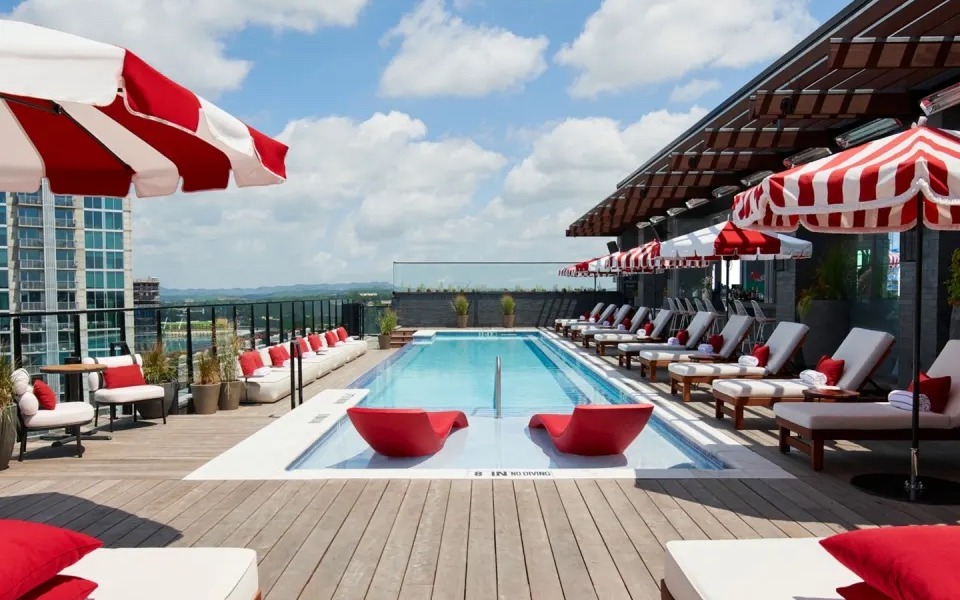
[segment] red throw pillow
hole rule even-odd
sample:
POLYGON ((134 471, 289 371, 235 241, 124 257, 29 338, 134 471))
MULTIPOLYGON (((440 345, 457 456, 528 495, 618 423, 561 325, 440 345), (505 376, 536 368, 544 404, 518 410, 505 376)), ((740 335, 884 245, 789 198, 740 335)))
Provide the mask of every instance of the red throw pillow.
POLYGON ((52 410, 56 409, 57 403, 57 396, 49 386, 42 380, 39 379, 33 382, 33 388, 34 394, 37 398, 39 403, 39 408, 42 410, 52 410))
POLYGON ((329 347, 332 347, 340 341, 338 337, 335 332, 331 331, 327 331, 324 335, 325 338, 329 347))
POLYGON ((826 385, 835 386, 842 376, 845 364, 845 360, 836 360, 824 355, 819 361, 815 370, 825 375, 827 380, 826 385))
POLYGON ((755 344, 753 349, 751 355, 758 359, 758 367, 766 367, 770 356, 770 349, 768 345, 755 344))
POLYGON ((651 322, 647 322, 649 323, 644 324, 643 329, 646 335, 648 336, 652 335, 652 334, 654 330, 654 324, 651 322))
POLYGON ((346 342, 349 337, 347 330, 343 327, 339 327, 336 331, 338 337, 340 341, 346 342))
POLYGON ((290 353, 286 345, 287 344, 279 344, 278 347, 279 347, 281 352, 284 359, 285 360, 289 360, 291 357, 290 353))
POLYGON ((300 349, 302 353, 306 353, 311 351, 307 341, 305 338, 301 337, 300 339, 299 337, 299 343, 300 349))
POLYGON ((894 600, 863 581, 852 585, 836 589, 837 593, 845 600, 894 600))
POLYGON ((906 526, 865 529, 842 533, 823 539, 820 543, 826 551, 877 591, 899 600, 948 600, 960 598, 960 571, 956 567, 957 549, 960 545, 960 526, 906 526))
POLYGON ((139 365, 131 365, 110 367, 105 370, 103 374, 106 389, 110 389, 137 386, 146 384, 141 370, 139 365))
POLYGON ((686 329, 682 329, 676 333, 676 337, 680 344, 685 346, 689 340, 689 334, 686 329))
POLYGON ((19 598, 19 600, 87 600, 92 592, 97 588, 99 584, 78 577, 58 575, 19 598))
POLYGON ((307 339, 310 345, 311 349, 315 352, 319 351, 321 348, 321 344, 320 339, 318 335, 312 332, 307 339))
POLYGON ((258 351, 248 351, 241 354, 239 359, 243 376, 248 377, 252 376, 255 370, 264 366, 262 359, 258 351))
MULTIPOLYGON (((926 373, 921 371, 920 374, 920 392, 928 397, 930 401, 932 411, 938 413, 943 414, 949 399, 953 379, 949 376, 931 378, 926 373)), ((908 391, 913 391, 913 382, 908 387, 908 391)))
POLYGON ((719 353, 723 347, 724 343, 724 339, 722 335, 716 334, 708 338, 708 343, 712 346, 715 353, 719 353))
POLYGON ((273 367, 282 367, 284 362, 287 358, 284 352, 284 348, 281 346, 271 346, 268 350, 271 361, 273 367))
POLYGON ((35 588, 57 576, 59 572, 80 560, 85 555, 102 546, 101 541, 81 533, 44 524, 14 520, 0 520, 0 569, 0 600, 17 600, 35 588))
POLYGON ((625 329, 629 330, 631 327, 632 323, 631 319, 628 318, 623 320, 622 325, 623 325, 625 329))

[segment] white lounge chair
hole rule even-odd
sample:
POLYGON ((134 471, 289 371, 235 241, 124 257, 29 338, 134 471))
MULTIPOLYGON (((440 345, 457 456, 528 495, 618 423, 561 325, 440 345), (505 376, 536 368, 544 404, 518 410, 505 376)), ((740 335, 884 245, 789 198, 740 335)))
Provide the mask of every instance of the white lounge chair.
POLYGON ((650 337, 639 331, 644 325, 651 311, 646 307, 639 307, 631 320, 631 326, 628 331, 604 332, 595 334, 593 338, 598 356, 604 356, 607 347, 627 342, 636 341, 647 338, 652 338, 663 334, 671 318, 670 311, 662 310, 653 321, 654 327, 650 337))
MULTIPOLYGON (((723 379, 712 382, 712 393, 715 399, 716 417, 721 420, 725 414, 734 418, 735 429, 742 429, 744 406, 765 406, 770 407, 779 402, 804 402, 803 391, 812 387, 798 379, 723 379)), ((889 352, 894 342, 893 336, 889 333, 859 328, 853 328, 833 355, 833 359, 845 361, 844 371, 836 386, 845 390, 859 390, 870 377, 889 352)))
MULTIPOLYGON (((608 333, 612 331, 617 331, 619 327, 633 310, 633 306, 628 304, 621 307, 614 316, 614 319, 611 325, 599 324, 588 326, 578 332, 582 340, 584 348, 589 348, 589 344, 594 338, 598 334, 608 333)), ((631 320, 631 328, 634 326, 631 320)))
MULTIPOLYGON (((690 357, 699 352, 695 350, 685 349, 680 350, 644 349, 637 356, 637 361, 641 366, 639 375, 643 376, 645 369, 649 371, 649 382, 655 382, 658 367, 667 366, 673 363, 685 363, 690 361, 690 357)), ((738 315, 731 318, 720 333, 723 337, 723 344, 718 353, 722 360, 731 359, 743 340, 749 333, 754 321, 752 317, 738 315)), ((707 312, 715 317, 715 313, 707 312)))
POLYGON ((585 323, 575 324, 569 327, 571 339, 575 340, 589 330, 592 335, 598 332, 605 332, 616 328, 622 321, 633 307, 629 304, 624 304, 618 308, 614 314, 607 318, 599 320, 597 323, 585 323), (609 325, 605 325, 608 320, 612 323, 609 325))
POLYGON ((729 378, 764 378, 778 375, 806 338, 809 328, 803 324, 781 321, 774 330, 767 341, 770 351, 770 357, 765 367, 755 367, 743 366, 736 363, 674 363, 668 366, 671 383, 671 393, 676 394, 678 385, 681 390, 681 397, 684 402, 689 402, 693 385, 711 383, 715 380, 729 378))
POLYGON ((40 410, 39 400, 33 392, 29 373, 24 369, 17 369, 11 376, 14 387, 14 393, 17 398, 18 422, 20 437, 20 445, 18 461, 23 461, 26 450, 27 431, 45 431, 63 428, 68 430, 76 439, 77 456, 82 457, 84 450, 80 431, 82 426, 91 423, 94 419, 94 409, 88 402, 58 402, 54 410, 40 410))
MULTIPOLYGON (((107 388, 102 373, 88 373, 88 385, 94 410, 94 426, 98 427, 99 406, 104 405, 109 406, 109 430, 113 432, 113 424, 116 417, 116 406, 133 405, 145 402, 155 402, 159 404, 162 420, 166 425, 166 415, 164 405, 165 389, 160 385, 143 385, 115 388, 107 388)), ((85 364, 99 364, 106 365, 108 369, 112 367, 129 366, 135 363, 140 367, 142 373, 142 357, 139 353, 133 356, 127 355, 108 357, 84 357, 81 361, 85 364)), ((133 420, 137 421, 137 410, 132 411, 133 420)))
POLYGON ((569 335, 573 327, 587 326, 605 321, 612 316, 614 312, 617 308, 617 304, 608 304, 599 315, 595 317, 593 322, 578 320, 566 323, 562 328, 562 332, 564 336, 569 335))
MULTIPOLYGON (((573 318, 559 318, 555 319, 555 329, 558 333, 564 325, 577 322, 581 320, 578 316, 573 318)), ((591 317, 597 317, 600 313, 604 306, 604 302, 598 302, 595 306, 587 315, 587 320, 591 317)))
MULTIPOLYGON (((859 403, 803 403, 777 404, 774 408, 779 434, 781 452, 788 453, 791 447, 809 455, 813 470, 823 470, 824 442, 828 440, 911 440, 912 411, 895 407, 888 402, 859 403), (803 438, 793 437, 793 433, 803 438)), ((943 413, 921 412, 920 417, 920 438, 927 440, 960 440, 960 340, 950 340, 945 346, 927 372, 930 377, 952 376, 949 400, 943 413)))
POLYGON ((707 540, 667 541, 664 558, 664 578, 661 584, 661 599, 666 600, 796 600, 800 599, 842 600, 836 589, 863 582, 860 578, 829 554, 819 543, 820 538, 800 538, 792 539, 707 540), (731 574, 731 565, 749 565, 749 568, 738 569, 735 576, 731 574))
POLYGON ((657 350, 672 351, 684 349, 695 350, 712 324, 715 315, 705 311, 697 313, 691 321, 687 330, 689 337, 688 342, 682 346, 660 343, 652 343, 635 342, 618 344, 619 355, 618 360, 620 365, 630 370, 632 357, 639 355, 640 351, 651 350, 657 350))

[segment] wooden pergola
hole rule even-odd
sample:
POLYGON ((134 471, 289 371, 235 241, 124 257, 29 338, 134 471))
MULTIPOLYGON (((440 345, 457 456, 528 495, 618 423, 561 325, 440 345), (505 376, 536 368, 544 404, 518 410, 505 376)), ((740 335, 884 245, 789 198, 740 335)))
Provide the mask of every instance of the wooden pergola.
POLYGON ((837 149, 836 137, 878 118, 896 118, 906 127, 920 115, 919 100, 927 94, 960 81, 960 37, 949 35, 960 30, 960 2, 857 0, 850 5, 618 184, 616 190, 567 227, 566 236, 615 236, 692 199, 706 199, 701 210, 720 210, 729 207, 730 194, 743 188, 742 180, 757 172, 784 170, 784 159, 809 148, 837 149))

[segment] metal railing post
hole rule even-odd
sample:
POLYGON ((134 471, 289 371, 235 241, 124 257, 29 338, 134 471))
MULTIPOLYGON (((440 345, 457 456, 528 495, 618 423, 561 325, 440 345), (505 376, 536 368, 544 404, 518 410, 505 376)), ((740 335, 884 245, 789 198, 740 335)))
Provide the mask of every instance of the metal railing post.
POLYGON ((216 311, 216 307, 210 307, 211 322, 210 334, 211 338, 211 350, 213 355, 217 355, 218 351, 217 344, 216 311))
POLYGON ((12 338, 14 365, 17 368, 23 368, 22 341, 22 333, 21 326, 22 326, 20 318, 16 317, 12 319, 12 338))
POLYGON ((296 385, 297 381, 295 371, 295 358, 297 350, 293 341, 289 342, 290 357, 291 355, 290 364, 290 386, 291 410, 296 409, 296 385))
POLYGON ((300 345, 299 340, 293 342, 297 347, 297 369, 298 391, 298 405, 303 405, 303 373, 302 360, 303 356, 302 348, 300 345))
POLYGON ((187 381, 188 385, 193 383, 193 351, 192 328, 191 311, 189 307, 186 310, 186 332, 187 376, 187 381))
POLYGON ((158 307, 155 311, 155 325, 157 341, 161 348, 163 348, 163 339, 162 316, 161 311, 163 310, 158 307))
POLYGON ((279 337, 278 339, 279 343, 283 343, 285 340, 284 317, 283 316, 283 302, 279 302, 279 337))
POLYGON ((72 323, 74 339, 74 355, 79 358, 82 356, 81 326, 81 317, 80 313, 74 313, 72 316, 72 323))
POLYGON ((269 302, 265 304, 265 332, 266 346, 269 347, 272 343, 271 339, 270 322, 270 306, 269 302))
POLYGON ((237 304, 233 304, 232 307, 232 311, 233 331, 235 335, 239 335, 238 314, 237 304))
POLYGON ((121 310, 118 313, 118 324, 120 332, 120 342, 126 345, 126 333, 125 324, 126 320, 125 311, 121 310))
POLYGON ((317 330, 316 325, 316 301, 311 301, 311 332, 316 333, 317 330))
POLYGON ((306 337, 307 333, 307 327, 306 329, 307 318, 306 301, 302 299, 301 304, 302 319, 301 326, 301 335, 306 337))
POLYGON ((320 330, 321 330, 325 329, 324 310, 324 300, 321 300, 320 303, 320 330))
POLYGON ((256 332, 255 323, 255 304, 250 304, 250 350, 256 350, 256 341, 255 336, 256 332))
POLYGON ((495 385, 494 405, 495 403, 495 416, 498 420, 501 418, 502 410, 501 373, 502 367, 501 357, 497 355, 496 360, 495 385))

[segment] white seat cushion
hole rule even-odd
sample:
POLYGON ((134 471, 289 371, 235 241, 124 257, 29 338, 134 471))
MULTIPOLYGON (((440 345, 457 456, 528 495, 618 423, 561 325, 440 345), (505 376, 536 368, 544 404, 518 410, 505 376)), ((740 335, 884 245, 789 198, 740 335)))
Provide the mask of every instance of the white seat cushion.
POLYGON ((803 390, 811 387, 797 379, 720 379, 712 382, 712 389, 731 397, 746 397, 803 399, 803 390))
POLYGON ((637 343, 625 343, 617 345, 619 350, 625 352, 654 351, 673 351, 680 352, 688 349, 682 345, 674 345, 663 343, 645 343, 639 342, 637 343))
MULTIPOLYGON (((811 429, 894 430, 911 428, 911 411, 896 408, 887 402, 867 403, 787 403, 775 405, 774 411, 777 416, 803 427, 811 429)), ((949 416, 928 412, 920 412, 920 428, 947 429, 951 428, 951 420, 949 416)))
POLYGON ((36 414, 28 416, 24 414, 24 423, 28 429, 51 429, 76 425, 81 425, 91 422, 94 417, 94 408, 86 402, 63 402, 58 404, 55 410, 38 410, 36 414))
POLYGON ((831 358, 845 361, 844 369, 837 385, 843 389, 858 390, 874 370, 894 341, 894 337, 890 333, 853 327, 831 358))
POLYGON ((607 333, 597 334, 594 339, 597 342, 608 342, 627 343, 636 341, 644 338, 635 334, 623 333, 611 333, 607 333))
POLYGON ((689 361, 691 355, 696 353, 695 351, 685 350, 670 351, 668 350, 643 350, 638 356, 642 359, 659 362, 672 362, 689 361))
POLYGON ((818 538, 790 539, 722 540, 714 541, 671 541, 667 543, 664 559, 664 578, 668 589, 676 600, 797 600, 801 599, 841 600, 835 589, 861 582, 858 577, 828 554, 820 545, 818 538), (738 566, 735 574, 731 573, 732 564, 738 566))
POLYGON ((61 574, 84 578, 99 584, 88 600, 254 600, 259 590, 256 551, 239 548, 127 548, 115 549, 101 548, 92 552, 73 565, 63 570, 61 574))
POLYGON ((951 388, 949 394, 948 401, 943 414, 951 418, 951 427, 960 427, 960 340, 949 340, 927 372, 930 377, 951 376, 951 388))
POLYGON ((685 363, 676 363, 669 365, 668 370, 672 373, 683 376, 690 377, 703 377, 712 376, 720 378, 725 377, 729 378, 738 377, 764 377, 767 373, 766 369, 762 367, 749 367, 741 366, 736 363, 695 363, 687 362, 685 363))
POLYGON ((106 388, 98 390, 94 393, 94 398, 98 403, 109 404, 121 404, 163 398, 165 393, 163 386, 153 385, 140 385, 135 386, 116 388, 106 388))

